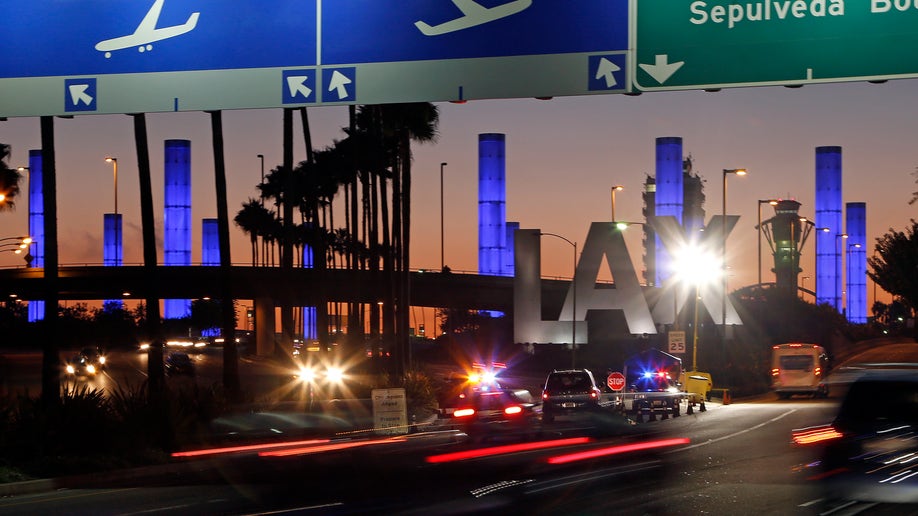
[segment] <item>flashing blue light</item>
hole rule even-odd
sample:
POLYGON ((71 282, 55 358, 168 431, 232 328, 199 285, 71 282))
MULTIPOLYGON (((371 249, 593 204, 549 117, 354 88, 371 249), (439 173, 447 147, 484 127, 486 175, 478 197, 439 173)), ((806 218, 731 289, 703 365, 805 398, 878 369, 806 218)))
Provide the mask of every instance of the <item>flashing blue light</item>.
POLYGON ((646 371, 643 373, 643 377, 648 379, 651 378, 652 378, 653 374, 651 371, 646 371))

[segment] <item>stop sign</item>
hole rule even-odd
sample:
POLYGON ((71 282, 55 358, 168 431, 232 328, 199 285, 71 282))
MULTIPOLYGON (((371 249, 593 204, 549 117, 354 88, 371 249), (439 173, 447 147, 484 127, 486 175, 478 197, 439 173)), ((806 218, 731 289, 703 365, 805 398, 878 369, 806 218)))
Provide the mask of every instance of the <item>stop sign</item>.
POLYGON ((620 391, 624 388, 625 384, 625 378, 623 374, 619 372, 610 373, 607 379, 607 386, 614 391, 620 391))

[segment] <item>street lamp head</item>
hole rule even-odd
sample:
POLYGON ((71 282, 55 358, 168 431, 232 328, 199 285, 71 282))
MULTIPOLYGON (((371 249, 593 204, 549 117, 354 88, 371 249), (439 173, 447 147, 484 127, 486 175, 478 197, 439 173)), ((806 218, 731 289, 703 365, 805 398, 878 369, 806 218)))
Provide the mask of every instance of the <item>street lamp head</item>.
POLYGON ((17 166, 17 171, 22 172, 26 172, 30 171, 30 167, 22 166, 18 167, 17 166))
POLYGON ((113 163, 117 162, 117 158, 109 156, 108 156, 104 158, 107 163, 113 163))
POLYGON ((645 224, 640 222, 620 221, 616 221, 615 223, 615 227, 620 230, 624 230, 633 225, 639 225, 643 226, 645 224))
POLYGON ((747 175, 748 171, 744 168, 740 168, 738 169, 724 169, 723 172, 725 176, 728 174, 734 174, 738 176, 743 176, 747 175))
POLYGON ((624 186, 620 185, 615 185, 611 188, 615 191, 622 191, 624 188, 624 186))
POLYGON ((441 162, 440 166, 442 167, 447 166, 447 163, 445 162, 441 162))

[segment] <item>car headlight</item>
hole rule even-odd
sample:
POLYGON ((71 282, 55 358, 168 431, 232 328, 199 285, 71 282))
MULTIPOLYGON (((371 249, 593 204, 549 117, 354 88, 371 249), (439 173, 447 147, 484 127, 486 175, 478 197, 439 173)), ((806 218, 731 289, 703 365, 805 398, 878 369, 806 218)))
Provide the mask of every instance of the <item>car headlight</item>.
POLYGON ((71 365, 67 365, 66 368, 67 373, 70 374, 74 374, 75 372, 75 368, 71 365))
POLYGON ((95 374, 96 372, 96 368, 92 365, 90 364, 86 366, 86 371, 90 374, 95 374))
POLYGON ((106 357, 102 356, 99 359, 99 363, 103 365, 106 363, 106 357))

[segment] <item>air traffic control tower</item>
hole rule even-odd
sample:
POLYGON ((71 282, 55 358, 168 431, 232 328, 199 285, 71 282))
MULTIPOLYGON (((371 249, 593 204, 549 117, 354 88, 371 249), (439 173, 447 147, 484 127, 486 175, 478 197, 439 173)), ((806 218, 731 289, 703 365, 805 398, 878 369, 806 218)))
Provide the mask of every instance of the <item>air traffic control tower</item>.
POLYGON ((801 251, 813 227, 812 223, 805 223, 799 216, 800 203, 793 200, 781 200, 774 206, 775 216, 762 222, 762 230, 766 237, 774 259, 774 266, 772 270, 776 277, 776 288, 789 293, 797 293, 798 276, 802 269, 799 266, 801 251))

